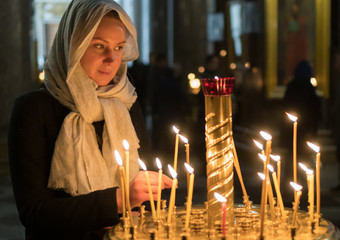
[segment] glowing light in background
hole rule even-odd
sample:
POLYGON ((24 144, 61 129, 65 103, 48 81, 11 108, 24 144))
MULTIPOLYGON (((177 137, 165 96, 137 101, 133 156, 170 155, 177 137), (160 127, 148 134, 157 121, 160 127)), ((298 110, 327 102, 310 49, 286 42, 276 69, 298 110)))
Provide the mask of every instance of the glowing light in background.
POLYGON ((189 80, 190 89, 193 94, 198 94, 200 90, 201 84, 199 79, 195 78, 196 79, 189 80))
POLYGON ((220 51, 220 56, 222 57, 226 57, 227 55, 227 51, 223 49, 221 50, 220 51))
POLYGON ((39 75, 39 79, 42 84, 44 81, 45 76, 45 72, 43 70, 39 75))
POLYGON ((188 79, 191 80, 195 78, 195 74, 193 73, 189 73, 188 75, 188 79))
POLYGON ((316 78, 313 77, 310 79, 310 83, 315 87, 317 87, 318 83, 316 79, 316 78))
POLYGON ((201 73, 202 73, 206 70, 205 69, 203 66, 199 66, 198 68, 198 72, 201 73))

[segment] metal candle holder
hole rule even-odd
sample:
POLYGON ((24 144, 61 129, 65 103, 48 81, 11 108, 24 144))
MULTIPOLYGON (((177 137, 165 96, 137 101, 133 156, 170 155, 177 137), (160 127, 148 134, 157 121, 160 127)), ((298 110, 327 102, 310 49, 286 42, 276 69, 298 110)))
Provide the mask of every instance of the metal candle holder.
POLYGON ((208 225, 212 227, 215 219, 221 219, 221 206, 214 196, 214 192, 217 192, 227 199, 226 216, 226 222, 232 223, 234 218, 234 200, 233 177, 233 165, 235 154, 233 143, 232 120, 232 101, 231 97, 234 88, 235 78, 216 78, 210 79, 201 79, 205 100, 205 117, 206 125, 205 129, 206 143, 207 179, 207 191, 208 213, 208 225))

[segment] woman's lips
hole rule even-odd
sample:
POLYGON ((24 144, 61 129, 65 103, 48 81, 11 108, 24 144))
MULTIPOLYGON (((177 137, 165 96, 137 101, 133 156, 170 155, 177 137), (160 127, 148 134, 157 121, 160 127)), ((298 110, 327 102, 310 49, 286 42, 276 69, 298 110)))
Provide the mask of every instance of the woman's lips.
POLYGON ((103 71, 99 70, 100 73, 106 75, 110 75, 111 73, 111 71, 103 71))

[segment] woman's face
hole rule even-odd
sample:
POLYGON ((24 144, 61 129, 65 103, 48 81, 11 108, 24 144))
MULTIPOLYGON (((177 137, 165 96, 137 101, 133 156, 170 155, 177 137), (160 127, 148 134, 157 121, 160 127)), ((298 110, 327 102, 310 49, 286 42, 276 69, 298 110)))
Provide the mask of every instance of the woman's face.
POLYGON ((126 41, 126 29, 123 23, 118 19, 110 17, 103 17, 88 47, 80 61, 81 65, 89 77, 94 81, 100 86, 104 86, 108 84, 113 78, 116 74, 121 62, 123 55, 123 49, 125 45, 126 41))

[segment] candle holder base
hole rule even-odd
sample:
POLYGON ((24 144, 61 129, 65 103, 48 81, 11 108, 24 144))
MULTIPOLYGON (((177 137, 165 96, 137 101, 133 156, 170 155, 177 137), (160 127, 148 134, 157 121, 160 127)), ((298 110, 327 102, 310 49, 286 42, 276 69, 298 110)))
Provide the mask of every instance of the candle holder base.
MULTIPOLYGON (((183 218, 186 213, 184 207, 178 207, 171 224, 168 224, 161 221, 156 224, 150 212, 145 213, 145 220, 140 228, 133 228, 133 233, 129 232, 131 228, 124 228, 121 223, 108 231, 103 240, 126 240, 134 237, 135 239, 148 240, 154 236, 157 240, 176 239, 183 239, 184 236, 188 239, 202 240, 206 239, 215 240, 220 240, 223 236, 221 228, 221 220, 215 219, 213 227, 209 227, 207 221, 207 212, 204 205, 193 205, 190 220, 189 228, 185 228, 183 218)), ((287 219, 276 218, 275 222, 271 219, 270 215, 266 215, 264 223, 264 230, 262 239, 266 240, 270 239, 283 240, 300 239, 307 240, 340 239, 340 232, 332 223, 325 219, 321 219, 319 227, 315 228, 313 234, 310 230, 310 225, 309 214, 304 211, 297 211, 297 224, 295 229, 289 226, 292 221, 293 209, 286 208, 287 219)), ((234 220, 231 224, 227 222, 226 235, 226 239, 251 240, 256 240, 261 239, 260 232, 260 209, 259 205, 253 204, 249 212, 243 204, 234 204, 234 220)), ((134 215, 134 222, 137 224, 140 218, 134 215)))

